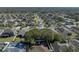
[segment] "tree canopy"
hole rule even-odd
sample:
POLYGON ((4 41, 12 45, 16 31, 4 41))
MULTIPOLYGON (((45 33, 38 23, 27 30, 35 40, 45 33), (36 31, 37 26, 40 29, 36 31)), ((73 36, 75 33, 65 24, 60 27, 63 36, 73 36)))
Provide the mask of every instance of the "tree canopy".
POLYGON ((63 42, 64 39, 60 34, 53 31, 49 29, 43 29, 39 30, 37 29, 33 29, 28 32, 26 32, 25 37, 25 42, 35 43, 35 40, 40 39, 42 39, 46 41, 47 42, 53 42, 58 41, 59 42, 63 42))

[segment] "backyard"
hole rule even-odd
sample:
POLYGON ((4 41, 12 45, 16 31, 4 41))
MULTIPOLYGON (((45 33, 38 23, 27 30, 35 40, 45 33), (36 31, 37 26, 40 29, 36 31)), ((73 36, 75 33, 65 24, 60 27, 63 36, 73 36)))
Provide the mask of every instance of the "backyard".
MULTIPOLYGON (((0 38, 0 42, 12 42, 14 38, 15 37, 9 37, 5 38, 0 38)), ((16 37, 14 41, 14 42, 18 42, 21 41, 22 38, 20 38, 16 37)))

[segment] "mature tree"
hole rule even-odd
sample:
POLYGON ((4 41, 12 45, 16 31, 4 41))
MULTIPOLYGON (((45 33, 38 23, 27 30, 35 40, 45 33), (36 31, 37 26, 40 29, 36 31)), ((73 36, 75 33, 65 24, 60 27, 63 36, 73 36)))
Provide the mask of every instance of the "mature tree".
POLYGON ((50 42, 54 40, 54 32, 52 30, 48 29, 42 29, 41 32, 41 38, 45 40, 45 41, 49 41, 50 42))
POLYGON ((25 36, 25 42, 31 43, 33 39, 34 42, 34 38, 32 37, 33 35, 33 33, 29 31, 29 33, 28 31, 26 35, 25 36))
POLYGON ((37 29, 33 29, 28 32, 26 32, 25 37, 25 42, 34 43, 35 43, 35 40, 40 39, 42 39, 46 41, 47 42, 53 42, 57 41, 60 42, 64 42, 64 41, 63 37, 59 34, 49 29, 43 29, 39 30, 37 29))
POLYGON ((55 41, 60 42, 65 42, 64 38, 58 33, 54 33, 54 43, 55 41))

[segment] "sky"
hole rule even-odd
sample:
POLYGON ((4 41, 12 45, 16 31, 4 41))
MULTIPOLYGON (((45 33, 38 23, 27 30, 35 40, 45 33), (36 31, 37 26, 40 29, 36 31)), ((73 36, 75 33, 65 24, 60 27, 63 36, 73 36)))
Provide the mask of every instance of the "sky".
POLYGON ((0 7, 79 7, 79 0, 0 0, 0 7))

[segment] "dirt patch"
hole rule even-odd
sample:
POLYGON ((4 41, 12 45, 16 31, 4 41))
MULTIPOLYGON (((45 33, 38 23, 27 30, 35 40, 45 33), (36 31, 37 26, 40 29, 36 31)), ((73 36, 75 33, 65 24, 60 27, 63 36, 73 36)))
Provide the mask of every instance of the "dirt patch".
POLYGON ((48 52, 49 51, 48 48, 42 45, 38 46, 32 46, 32 48, 28 51, 31 52, 48 52))

